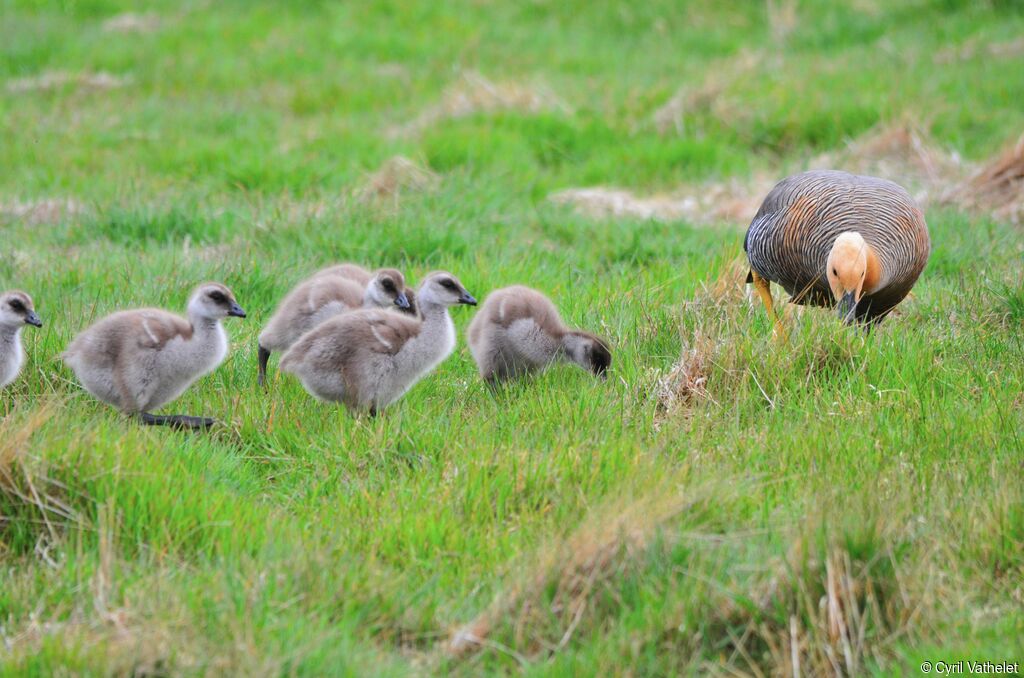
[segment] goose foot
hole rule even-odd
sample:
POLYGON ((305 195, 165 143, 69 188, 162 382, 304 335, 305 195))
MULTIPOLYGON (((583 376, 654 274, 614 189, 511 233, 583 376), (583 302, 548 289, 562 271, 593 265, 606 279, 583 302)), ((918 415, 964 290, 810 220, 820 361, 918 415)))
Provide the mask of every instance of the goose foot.
POLYGON ((178 429, 185 430, 201 430, 211 428, 217 421, 212 418, 183 415, 154 415, 144 412, 139 415, 143 424, 154 426, 167 426, 178 429))

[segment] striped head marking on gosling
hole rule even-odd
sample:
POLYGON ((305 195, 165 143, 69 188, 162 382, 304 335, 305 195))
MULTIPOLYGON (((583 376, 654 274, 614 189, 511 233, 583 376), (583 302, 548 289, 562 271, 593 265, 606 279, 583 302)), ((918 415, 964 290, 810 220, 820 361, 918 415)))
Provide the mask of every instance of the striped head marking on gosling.
POLYGON ((462 304, 476 306, 478 301, 471 295, 457 278, 450 273, 442 271, 428 274, 424 279, 417 293, 418 301, 421 307, 432 306, 450 307, 462 304))
POLYGON ((199 285, 193 293, 188 304, 189 315, 199 318, 217 321, 229 316, 245 318, 246 314, 229 288, 219 283, 210 282, 199 285))
POLYGON ((403 310, 410 309, 410 302, 405 292, 406 286, 405 279, 402 273, 396 269, 387 268, 376 271, 365 291, 366 306, 372 306, 386 308, 393 305, 403 310))
POLYGON ((854 321, 856 308, 866 290, 867 284, 877 277, 877 261, 869 245, 859 233, 850 231, 842 233, 836 238, 827 260, 826 274, 840 318, 848 325, 854 321))
POLYGON ((28 294, 16 290, 3 293, 0 297, 0 327, 13 330, 19 329, 26 324, 41 327, 43 322, 35 312, 33 303, 28 294))

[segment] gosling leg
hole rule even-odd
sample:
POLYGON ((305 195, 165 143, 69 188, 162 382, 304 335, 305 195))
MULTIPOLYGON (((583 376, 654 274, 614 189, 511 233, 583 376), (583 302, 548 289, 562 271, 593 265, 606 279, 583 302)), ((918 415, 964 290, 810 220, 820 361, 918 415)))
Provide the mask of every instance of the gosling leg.
POLYGON ((266 382, 266 374, 268 361, 271 353, 270 351, 262 346, 258 346, 258 359, 259 363, 258 370, 258 385, 265 388, 266 382))

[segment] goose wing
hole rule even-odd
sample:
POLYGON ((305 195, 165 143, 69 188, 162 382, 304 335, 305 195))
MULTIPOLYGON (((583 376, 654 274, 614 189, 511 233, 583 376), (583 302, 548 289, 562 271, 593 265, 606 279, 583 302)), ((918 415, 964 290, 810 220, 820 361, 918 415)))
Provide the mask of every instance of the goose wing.
POLYGON ((175 338, 190 339, 194 330, 191 324, 184 318, 172 313, 158 309, 143 309, 126 313, 124 319, 124 330, 126 335, 130 335, 136 345, 143 348, 159 350, 175 338))
POLYGON ((421 323, 407 316, 392 313, 372 312, 357 320, 364 322, 352 323, 353 328, 359 335, 359 343, 371 351, 376 353, 394 355, 398 353, 408 341, 419 333, 421 323))

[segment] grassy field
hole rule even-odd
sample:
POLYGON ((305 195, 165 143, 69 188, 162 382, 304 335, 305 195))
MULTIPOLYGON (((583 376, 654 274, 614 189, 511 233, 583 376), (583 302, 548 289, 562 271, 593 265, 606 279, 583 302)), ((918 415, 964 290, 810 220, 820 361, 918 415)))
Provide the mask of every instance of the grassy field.
MULTIPOLYGON (((29 362, 0 400, 0 675, 678 674, 918 674, 922 660, 1024 661, 1024 232, 1010 210, 974 205, 958 186, 1024 131, 1024 7, 1010 1, 702 2, 163 2, 0 0, 0 287, 31 293, 46 326, 24 332, 29 362), (492 394, 480 381, 463 340, 453 356, 382 417, 361 420, 310 398, 293 378, 275 373, 269 394, 256 387, 256 335, 288 288, 320 265, 345 260, 399 266, 414 282, 431 269, 450 269, 478 298, 505 284, 526 283, 551 294, 569 322, 609 337, 616 357, 606 383, 566 366, 492 394), (907 184, 924 201, 934 252, 911 300, 871 335, 842 327, 828 311, 786 312, 787 336, 779 339, 743 289, 742 234, 767 185, 793 171, 823 164, 876 171, 907 184), (226 362, 167 409, 222 419, 208 436, 145 428, 88 398, 57 357, 73 335, 108 311, 146 304, 181 310, 193 285, 210 278, 230 285, 250 317, 226 323, 233 347, 226 362), (584 187, 618 188, 622 209, 549 200, 552 193, 584 187)), ((456 308, 455 323, 464 332, 473 309, 456 308)))

